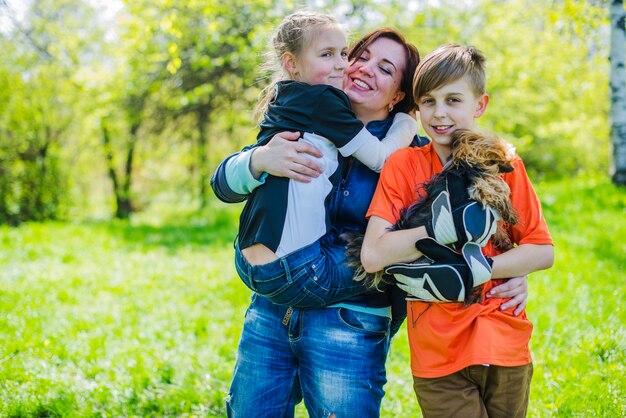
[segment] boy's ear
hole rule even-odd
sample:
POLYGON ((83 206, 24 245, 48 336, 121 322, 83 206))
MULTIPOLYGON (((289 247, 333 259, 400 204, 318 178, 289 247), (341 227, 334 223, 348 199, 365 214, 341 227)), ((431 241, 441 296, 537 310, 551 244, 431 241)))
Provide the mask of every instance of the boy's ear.
POLYGON ((476 109, 474 114, 474 118, 477 118, 482 116, 486 110, 487 107, 489 102, 489 96, 487 93, 483 93, 477 100, 476 109))
POLYGON ((297 73, 297 68, 295 56, 291 53, 289 52, 285 52, 281 57, 283 68, 290 74, 293 79, 297 73))

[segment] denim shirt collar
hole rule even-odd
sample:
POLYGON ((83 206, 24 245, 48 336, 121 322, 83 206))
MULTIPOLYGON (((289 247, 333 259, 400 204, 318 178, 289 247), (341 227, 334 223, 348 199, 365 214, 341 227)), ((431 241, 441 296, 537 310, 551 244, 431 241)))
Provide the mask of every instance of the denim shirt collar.
POLYGON ((385 137, 388 130, 391 126, 393 122, 393 118, 394 117, 390 116, 385 119, 381 120, 377 120, 371 121, 366 125, 366 129, 375 136, 380 139, 385 137))

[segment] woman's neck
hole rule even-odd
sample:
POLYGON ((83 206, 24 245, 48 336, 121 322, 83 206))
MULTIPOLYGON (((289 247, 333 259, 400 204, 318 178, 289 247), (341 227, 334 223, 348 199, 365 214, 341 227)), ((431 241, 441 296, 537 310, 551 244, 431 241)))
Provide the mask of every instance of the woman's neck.
POLYGON ((358 119, 366 126, 369 122, 377 120, 384 120, 389 116, 389 112, 385 109, 381 109, 380 111, 376 112, 372 112, 371 110, 362 108, 357 104, 352 104, 352 109, 358 119))

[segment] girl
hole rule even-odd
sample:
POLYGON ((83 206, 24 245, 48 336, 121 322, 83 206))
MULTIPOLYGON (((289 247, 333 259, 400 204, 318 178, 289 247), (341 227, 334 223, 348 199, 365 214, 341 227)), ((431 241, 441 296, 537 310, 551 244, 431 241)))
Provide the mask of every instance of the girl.
MULTIPOLYGON (((300 132, 300 140, 313 145, 321 151, 322 156, 318 162, 323 168, 321 175, 307 184, 271 176, 265 179, 265 186, 258 189, 249 197, 240 217, 237 251, 237 271, 246 285, 259 294, 268 297, 273 303, 301 307, 322 307, 348 296, 362 292, 362 288, 352 280, 352 270, 340 266, 332 273, 325 271, 325 262, 311 263, 314 258, 319 258, 321 251, 316 243, 329 229, 325 200, 332 188, 331 177, 338 167, 337 150, 345 157, 352 155, 372 170, 379 172, 385 159, 395 150, 409 145, 417 129, 416 121, 404 113, 398 113, 390 130, 382 141, 371 134, 352 112, 348 98, 341 90, 347 61, 346 36, 332 16, 311 12, 298 12, 285 17, 273 38, 274 57, 278 60, 279 77, 287 78, 273 83, 259 107, 265 112, 257 140, 258 144, 265 144, 277 133, 287 130, 300 132), (297 251, 312 245, 305 253, 297 251)), ((390 109, 405 96, 399 91, 388 103, 390 109)), ((388 72, 398 71, 391 62, 383 68, 388 72)), ((373 88, 360 80, 360 88, 367 90, 373 88)))

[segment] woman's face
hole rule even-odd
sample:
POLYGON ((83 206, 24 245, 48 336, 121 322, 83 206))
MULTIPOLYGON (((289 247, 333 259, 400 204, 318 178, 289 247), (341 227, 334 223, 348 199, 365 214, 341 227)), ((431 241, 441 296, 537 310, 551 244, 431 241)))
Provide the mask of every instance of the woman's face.
POLYGON ((351 102, 353 108, 359 119, 377 120, 386 118, 389 113, 389 107, 396 104, 404 97, 404 93, 399 89, 406 63, 406 55, 404 47, 394 40, 386 38, 378 38, 365 49, 361 56, 354 59, 347 68, 344 83, 344 90, 351 102))

